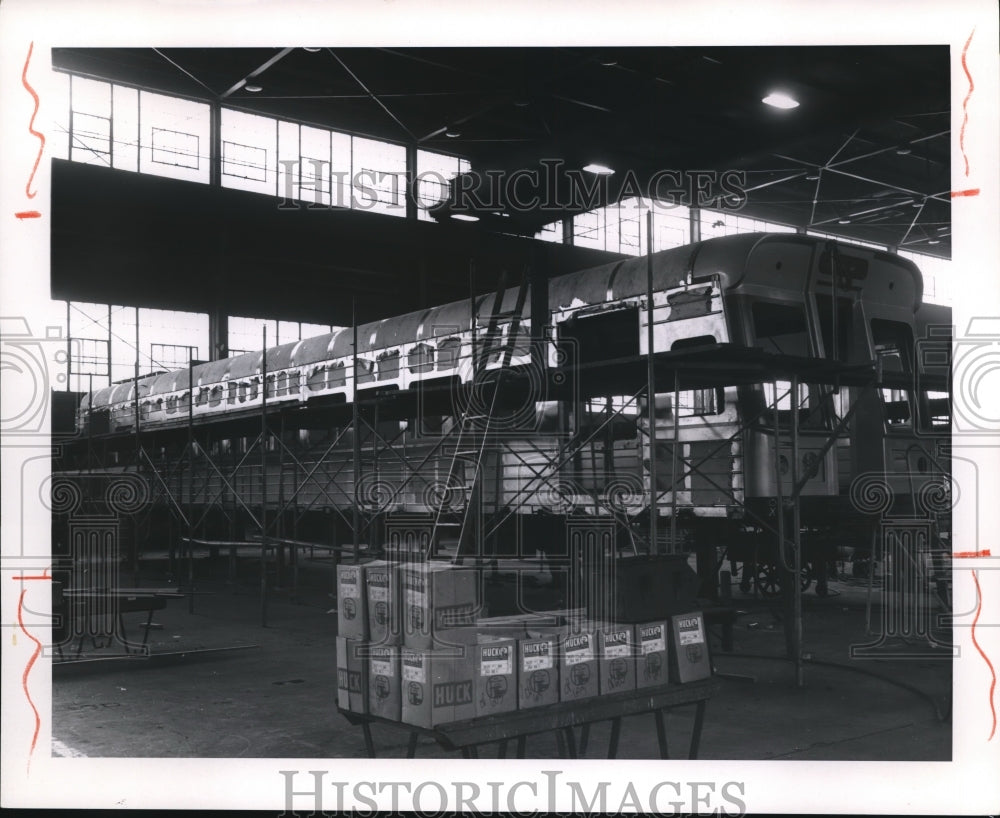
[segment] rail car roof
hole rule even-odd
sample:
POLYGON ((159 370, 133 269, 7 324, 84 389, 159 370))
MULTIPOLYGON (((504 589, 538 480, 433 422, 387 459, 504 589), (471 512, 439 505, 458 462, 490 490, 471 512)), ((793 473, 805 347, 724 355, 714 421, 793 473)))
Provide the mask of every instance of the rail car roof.
POLYGON ((208 385, 222 382, 229 371, 234 358, 226 358, 200 365, 194 368, 193 378, 195 385, 208 385))
POLYGON ((304 365, 327 360, 332 357, 329 348, 338 334, 343 334, 344 330, 339 330, 333 333, 326 333, 302 340, 294 351, 292 357, 293 365, 304 365))
MULTIPOLYGON (((377 323, 374 348, 393 347, 416 340, 425 318, 433 310, 429 308, 392 318, 385 319, 377 323)), ((359 336, 359 347, 362 346, 359 336)))
POLYGON ((230 379, 249 377, 260 373, 262 357, 262 352, 250 352, 231 359, 229 373, 230 379))
MULTIPOLYGON (((300 342, 294 341, 274 347, 267 348, 266 363, 268 372, 272 372, 281 369, 286 369, 292 365, 292 361, 293 353, 300 342)), ((262 360, 262 364, 266 362, 262 360)))

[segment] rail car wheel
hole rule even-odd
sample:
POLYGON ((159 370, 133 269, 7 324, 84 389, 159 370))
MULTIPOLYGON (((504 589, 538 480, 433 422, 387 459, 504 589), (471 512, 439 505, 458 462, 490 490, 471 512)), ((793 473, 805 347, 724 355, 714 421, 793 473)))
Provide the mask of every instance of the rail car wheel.
MULTIPOLYGON (((756 586, 763 597, 773 597, 781 594, 781 570, 773 563, 759 564, 756 580, 756 586)), ((802 591, 808 590, 812 582, 811 572, 807 566, 803 566, 800 575, 800 585, 802 591)))

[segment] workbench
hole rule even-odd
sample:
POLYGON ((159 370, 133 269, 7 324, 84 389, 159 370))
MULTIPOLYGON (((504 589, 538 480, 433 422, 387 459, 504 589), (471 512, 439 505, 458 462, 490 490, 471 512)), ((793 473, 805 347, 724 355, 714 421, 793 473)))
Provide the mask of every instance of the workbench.
POLYGON ((590 724, 611 720, 611 731, 607 758, 616 758, 622 717, 647 713, 652 714, 656 728, 660 758, 668 759, 665 712, 678 707, 695 705, 695 718, 687 757, 693 759, 697 757, 707 700, 717 691, 718 682, 712 678, 683 684, 671 684, 610 694, 444 724, 431 729, 338 708, 338 712, 352 724, 362 726, 368 757, 376 757, 371 724, 384 724, 409 732, 407 758, 414 758, 419 736, 432 737, 443 749, 461 751, 465 758, 478 758, 478 745, 498 742, 498 758, 505 758, 509 740, 517 740, 517 758, 524 758, 527 736, 556 732, 562 752, 569 758, 576 758, 586 753, 590 724), (579 754, 574 730, 577 726, 582 729, 579 754))
POLYGON ((53 583, 53 612, 66 618, 59 628, 61 638, 57 639, 56 646, 61 653, 63 643, 78 639, 76 657, 80 656, 85 638, 90 637, 96 648, 98 639, 106 640, 108 648, 114 641, 118 641, 127 653, 148 654, 148 638, 154 612, 165 608, 168 600, 184 598, 174 589, 132 588, 90 589, 62 589, 59 583, 53 583), (124 613, 146 612, 147 616, 143 627, 143 638, 141 643, 130 642, 125 629, 124 613))

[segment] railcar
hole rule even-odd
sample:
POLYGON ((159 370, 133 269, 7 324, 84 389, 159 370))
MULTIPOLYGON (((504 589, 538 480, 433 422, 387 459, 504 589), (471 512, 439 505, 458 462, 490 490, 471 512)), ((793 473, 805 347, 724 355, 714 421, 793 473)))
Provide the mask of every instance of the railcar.
MULTIPOLYGON (((747 542, 757 554, 782 499, 799 492, 806 542, 821 543, 815 561, 826 561, 831 544, 865 546, 873 514, 858 497, 860 480, 878 477, 898 496, 913 499, 948 472, 940 444, 948 429, 947 394, 924 384, 936 366, 915 355, 922 330, 922 275, 911 261, 887 252, 796 234, 749 234, 713 239, 558 277, 548 281, 546 327, 533 333, 530 296, 514 290, 440 306, 358 326, 356 354, 353 328, 98 389, 83 398, 76 418, 81 435, 123 435, 142 430, 200 427, 274 410, 410 395, 438 386, 464 397, 436 409, 434 417, 385 417, 363 447, 361 468, 355 480, 352 429, 298 429, 299 465, 307 470, 324 458, 325 489, 285 486, 285 474, 270 475, 265 487, 251 465, 242 466, 246 506, 293 496, 312 507, 349 508, 355 499, 354 485, 368 479, 378 484, 378 511, 441 512, 444 497, 468 491, 474 475, 480 476, 482 506, 488 513, 520 516, 527 523, 545 513, 609 515, 648 526, 649 510, 675 524, 658 528, 679 538, 674 548, 709 538, 745 558, 747 542), (525 418, 487 447, 468 422, 468 387, 501 371, 528 384, 525 418), (652 430, 640 371, 648 353, 649 314, 656 362, 689 361, 656 384, 652 430), (839 384, 836 371, 900 374, 892 387, 839 384), (438 435, 467 433, 465 444, 436 450, 438 435), (656 462, 655 500, 651 500, 649 473, 656 462), (711 385, 704 385, 708 370, 718 373, 711 385), (646 302, 650 275, 653 305, 646 302)), ((208 502, 224 493, 221 485, 200 495, 208 502)))

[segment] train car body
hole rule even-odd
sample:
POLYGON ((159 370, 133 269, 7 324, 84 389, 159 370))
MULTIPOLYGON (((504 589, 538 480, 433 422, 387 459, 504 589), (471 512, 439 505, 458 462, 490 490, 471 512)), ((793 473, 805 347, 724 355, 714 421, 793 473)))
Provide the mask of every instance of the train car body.
MULTIPOLYGON (((916 356, 923 279, 914 263, 887 252, 794 234, 750 234, 714 239, 555 278, 549 281, 547 327, 533 334, 530 295, 516 319, 517 290, 479 297, 358 326, 356 352, 351 328, 248 354, 99 389, 83 399, 77 417, 80 434, 131 434, 137 421, 146 432, 255 416, 261 410, 343 404, 372 395, 408 394, 430 386, 462 387, 505 364, 507 373, 573 379, 588 371, 614 371, 649 355, 647 318, 652 314, 655 357, 714 348, 716 366, 728 350, 753 350, 782 358, 899 373, 910 380, 894 389, 845 386, 797 377, 793 395, 791 379, 735 372, 732 385, 688 388, 683 380, 657 384, 652 435, 642 384, 628 389, 610 379, 605 392, 591 380, 579 402, 553 402, 541 386, 529 408, 530 420, 503 435, 498 446, 435 451, 436 438, 427 425, 443 434, 465 423, 460 405, 430 418, 389 420, 381 443, 373 438, 364 445, 361 464, 392 500, 384 511, 440 511, 442 487, 466 490, 478 473, 486 510, 515 509, 522 514, 550 511, 635 515, 653 505, 658 515, 745 525, 773 518, 776 498, 790 496, 799 485, 805 527, 836 525, 858 509, 851 493, 864 475, 879 475, 899 494, 913 498, 948 471, 939 445, 950 429, 939 391, 921 388, 921 376, 942 370, 916 356), (649 489, 651 459, 657 463, 654 503, 649 489), (532 353, 532 337, 541 344, 543 367, 532 353), (646 297, 650 274, 653 293, 651 311, 646 297)), ((352 451, 354 431, 338 435, 337 429, 300 432, 302 468, 325 457, 332 487, 307 492, 279 482, 247 489, 247 505, 294 495, 311 504, 350 507, 356 496, 352 451)))

